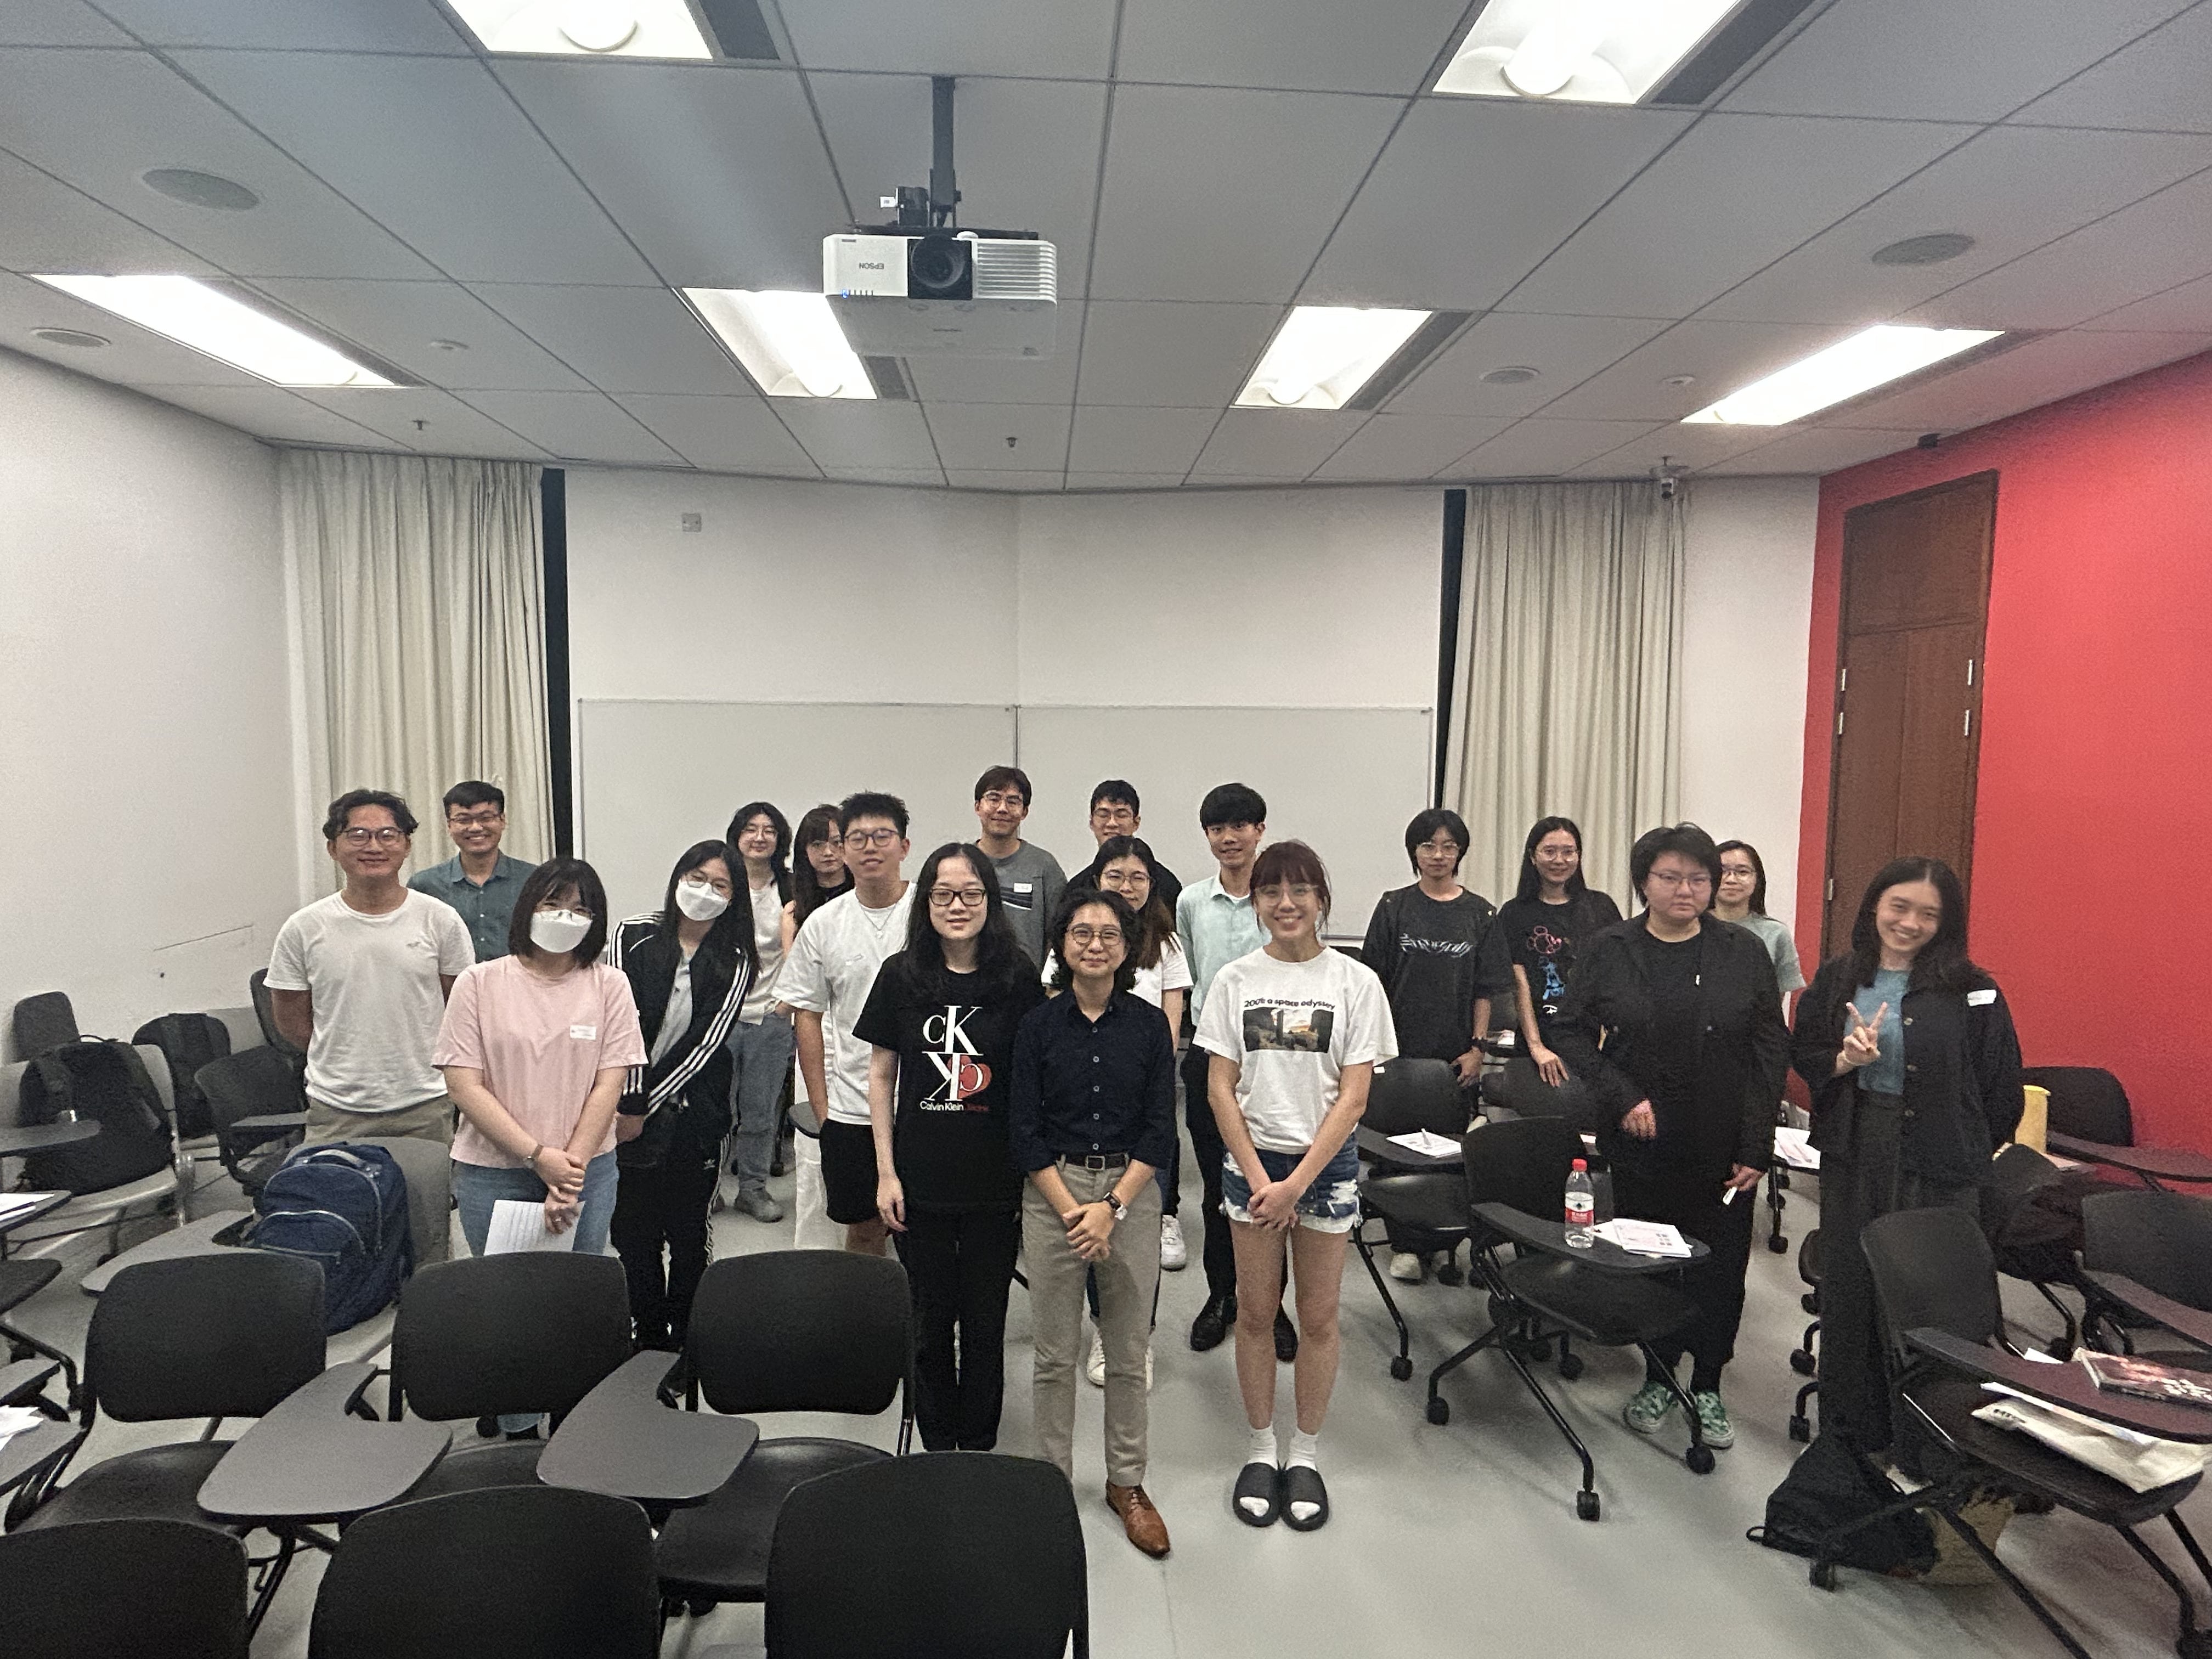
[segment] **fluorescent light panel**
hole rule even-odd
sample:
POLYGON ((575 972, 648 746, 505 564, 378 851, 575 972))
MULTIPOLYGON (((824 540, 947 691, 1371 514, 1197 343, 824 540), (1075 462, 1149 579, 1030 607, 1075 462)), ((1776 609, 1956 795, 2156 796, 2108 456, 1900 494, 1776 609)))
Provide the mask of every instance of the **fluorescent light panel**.
POLYGON ((349 359, 333 347, 191 276, 170 275, 40 275, 34 279, 222 362, 279 386, 307 387, 392 387, 393 382, 349 359))
POLYGON ((864 365, 851 348, 823 294, 808 292, 685 289, 682 295, 766 394, 776 397, 872 398, 877 395, 864 365))
POLYGON ((1236 401, 1240 406, 1332 410, 1341 409, 1432 313, 1429 311, 1345 307, 1300 306, 1281 325, 1236 401))
POLYGON ((487 51, 501 54, 560 54, 670 59, 708 58, 714 55, 685 0, 449 0, 453 9, 487 51))
POLYGON ((1686 417, 1684 422, 1766 426, 1786 424, 1953 356, 1999 336, 2003 331, 1939 328, 1887 325, 1874 326, 1798 362, 1686 417))
POLYGON ((1739 8, 1743 0, 1490 0, 1434 88, 1437 93, 1582 102, 1632 104, 1641 100, 1739 8))

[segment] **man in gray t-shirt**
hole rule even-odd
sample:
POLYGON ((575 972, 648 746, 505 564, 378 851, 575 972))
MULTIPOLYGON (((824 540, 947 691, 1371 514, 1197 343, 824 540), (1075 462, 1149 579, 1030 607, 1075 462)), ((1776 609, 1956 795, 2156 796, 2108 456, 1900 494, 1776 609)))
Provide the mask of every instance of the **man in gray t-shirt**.
POLYGON ((976 844, 994 865, 1005 909, 1018 942, 1035 964, 1044 962, 1046 931, 1066 884, 1063 869, 1050 853, 1020 838, 1019 830, 1030 811, 1031 787, 1027 774, 1015 766, 995 766, 985 771, 975 785, 975 808, 981 829, 976 844))

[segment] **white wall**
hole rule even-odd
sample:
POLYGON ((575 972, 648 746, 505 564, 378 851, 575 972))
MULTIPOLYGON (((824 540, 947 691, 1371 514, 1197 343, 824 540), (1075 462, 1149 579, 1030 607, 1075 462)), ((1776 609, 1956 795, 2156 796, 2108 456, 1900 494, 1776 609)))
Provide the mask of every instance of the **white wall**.
POLYGON ((0 1006, 41 989, 67 990, 87 1030, 117 1036, 158 1012, 239 1004, 296 896, 285 617, 272 452, 239 432, 92 380, 0 350, 0 755, 9 809, 0 815, 0 1006))

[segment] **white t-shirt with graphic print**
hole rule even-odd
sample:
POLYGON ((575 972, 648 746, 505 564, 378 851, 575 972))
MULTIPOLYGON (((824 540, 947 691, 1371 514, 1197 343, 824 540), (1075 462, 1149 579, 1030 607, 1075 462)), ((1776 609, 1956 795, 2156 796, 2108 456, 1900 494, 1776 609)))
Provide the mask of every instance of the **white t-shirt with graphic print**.
POLYGON ((1338 1100, 1342 1070, 1348 1066, 1383 1062, 1397 1055, 1396 1036, 1386 994, 1372 970, 1332 948, 1304 963, 1280 962, 1261 948, 1230 962, 1215 976, 1195 1033, 1198 1045, 1240 1066, 1237 1095, 1255 1146, 1279 1152, 1302 1152, 1311 1145, 1326 1115, 1338 1100))

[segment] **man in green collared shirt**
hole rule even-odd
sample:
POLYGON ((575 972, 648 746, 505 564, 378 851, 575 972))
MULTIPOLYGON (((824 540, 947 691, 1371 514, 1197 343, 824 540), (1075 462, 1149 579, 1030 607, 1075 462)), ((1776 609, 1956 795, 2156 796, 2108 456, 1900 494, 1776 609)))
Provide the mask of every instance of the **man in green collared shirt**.
POLYGON ((467 926, 478 963, 506 956, 513 909, 524 882, 536 866, 502 854, 499 849, 506 825, 504 791, 487 781, 470 781, 454 785, 443 798, 447 829, 459 852, 453 859, 417 872, 409 880, 409 888, 444 902, 458 911, 467 926))

